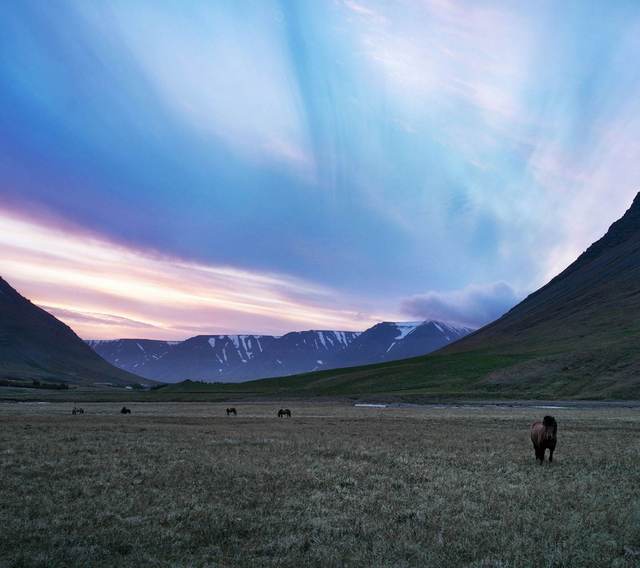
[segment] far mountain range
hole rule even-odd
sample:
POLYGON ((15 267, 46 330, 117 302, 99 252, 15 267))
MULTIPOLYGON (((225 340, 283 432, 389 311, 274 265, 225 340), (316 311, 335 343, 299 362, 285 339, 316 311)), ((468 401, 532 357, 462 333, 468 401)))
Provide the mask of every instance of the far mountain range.
POLYGON ((377 324, 363 332, 315 330, 288 333, 282 336, 260 335, 199 335, 180 342, 142 339, 92 340, 86 341, 101 357, 118 368, 146 378, 167 382, 178 382, 186 379, 207 381, 238 382, 259 378, 282 376, 313 371, 378 363, 423 355, 441 348, 471 333, 474 329, 440 321, 423 321, 419 322, 384 322, 377 324))

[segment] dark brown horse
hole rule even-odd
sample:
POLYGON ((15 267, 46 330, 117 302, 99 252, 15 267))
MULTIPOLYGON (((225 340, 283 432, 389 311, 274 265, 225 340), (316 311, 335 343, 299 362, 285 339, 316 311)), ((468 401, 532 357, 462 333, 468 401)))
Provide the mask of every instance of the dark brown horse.
POLYGON ((278 417, 281 418, 285 416, 289 417, 290 418, 291 417, 291 413, 290 409, 280 409, 278 412, 278 417))
POLYGON ((542 422, 534 422, 531 427, 531 438, 535 451, 536 459, 539 460, 541 465, 544 461, 545 452, 548 447, 549 451, 549 462, 553 462, 553 453, 555 449, 557 441, 557 423, 554 417, 550 416, 545 416, 542 422))
POLYGON ((226 408, 226 412, 227 416, 232 415, 230 414, 237 415, 237 412, 235 407, 229 407, 231 408, 226 408))
POLYGON ((123 406, 120 412, 122 414, 131 414, 131 410, 125 406, 123 406))

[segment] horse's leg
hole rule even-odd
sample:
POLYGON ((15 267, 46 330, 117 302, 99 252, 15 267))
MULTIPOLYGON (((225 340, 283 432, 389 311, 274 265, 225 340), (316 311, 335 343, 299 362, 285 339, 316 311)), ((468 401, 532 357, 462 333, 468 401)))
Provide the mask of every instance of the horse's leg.
POLYGON ((552 463, 553 461, 553 453, 555 449, 555 444, 554 444, 549 447, 549 462, 552 463))

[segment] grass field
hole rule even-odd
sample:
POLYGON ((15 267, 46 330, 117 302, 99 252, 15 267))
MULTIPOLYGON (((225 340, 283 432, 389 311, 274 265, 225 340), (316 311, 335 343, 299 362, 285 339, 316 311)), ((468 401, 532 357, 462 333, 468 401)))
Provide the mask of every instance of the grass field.
POLYGON ((84 416, 70 416, 71 403, 0 403, 0 566, 473 566, 482 567, 557 566, 640 566, 640 409, 546 410, 539 408, 359 408, 337 403, 316 404, 287 401, 294 418, 276 419, 279 403, 237 404, 239 416, 226 418, 222 404, 130 403, 134 414, 121 417, 118 404, 84 404, 84 416), (529 423, 552 411, 559 423, 559 441, 554 464, 536 465, 528 435, 529 423))

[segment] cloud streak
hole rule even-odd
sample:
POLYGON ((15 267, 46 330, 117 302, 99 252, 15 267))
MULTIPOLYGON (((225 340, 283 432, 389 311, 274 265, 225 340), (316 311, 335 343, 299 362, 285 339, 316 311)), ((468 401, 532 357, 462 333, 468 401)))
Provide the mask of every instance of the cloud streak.
POLYGON ((281 16, 276 6, 265 3, 257 4, 251 12, 197 4, 182 6, 179 12, 159 10, 152 4, 139 3, 105 7, 81 5, 83 18, 106 35, 118 29, 119 38, 169 111, 192 131, 221 140, 231 149, 254 161, 275 160, 308 177, 313 172, 313 157, 310 152, 307 133, 300 115, 301 102, 281 36, 281 16), (145 28, 147 33, 140 34, 140 28, 145 28))
POLYGON ((362 329, 377 319, 352 309, 355 304, 351 299, 338 297, 335 291, 284 275, 246 271, 227 266, 213 266, 187 262, 113 244, 89 235, 47 226, 0 211, 0 253, 3 259, 3 276, 36 303, 49 308, 84 338, 135 336, 142 331, 151 338, 182 339, 197 332, 202 333, 259 332, 277 333, 310 327, 336 329, 362 329))

